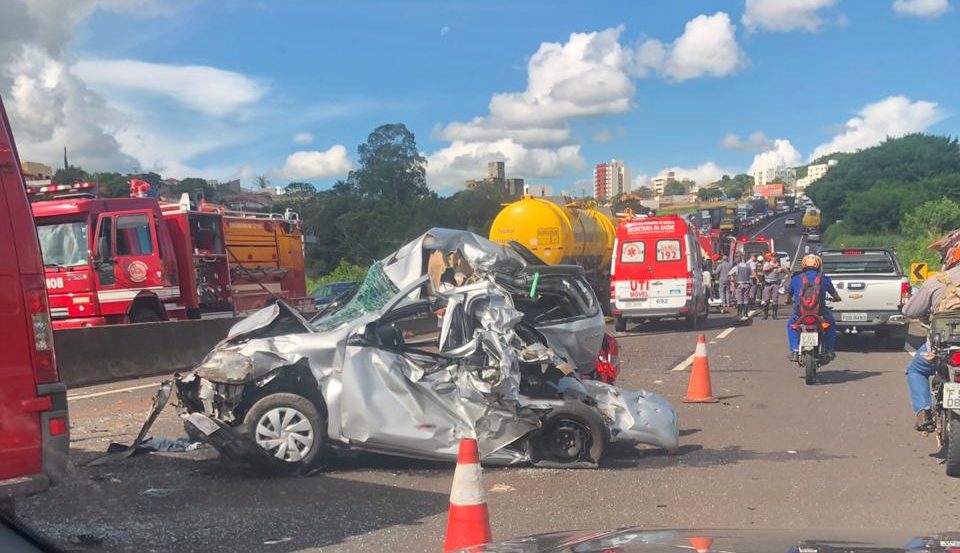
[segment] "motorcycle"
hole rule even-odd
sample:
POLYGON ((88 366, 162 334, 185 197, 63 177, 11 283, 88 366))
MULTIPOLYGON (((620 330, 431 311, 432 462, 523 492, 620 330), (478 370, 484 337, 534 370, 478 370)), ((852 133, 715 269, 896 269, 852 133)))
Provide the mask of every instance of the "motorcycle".
POLYGON ((937 368, 931 379, 931 405, 935 427, 933 431, 936 437, 938 446, 945 454, 946 474, 952 477, 960 477, 960 312, 935 313, 931 318, 928 334, 930 345, 930 353, 933 357, 937 368))
MULTIPOLYGON (((830 325, 822 315, 806 315, 796 321, 799 332, 799 354, 797 358, 797 363, 804 371, 805 384, 812 385, 816 383, 817 370, 828 363, 830 359, 827 351, 823 343, 823 332, 830 325)), ((832 300, 827 298, 828 302, 832 300)))

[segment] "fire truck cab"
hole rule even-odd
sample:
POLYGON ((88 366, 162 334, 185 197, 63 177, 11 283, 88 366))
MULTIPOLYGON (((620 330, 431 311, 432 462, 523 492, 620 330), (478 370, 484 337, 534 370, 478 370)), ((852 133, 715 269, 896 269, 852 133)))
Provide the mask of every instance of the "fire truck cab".
POLYGON ((226 311, 232 315, 229 294, 229 271, 224 245, 222 223, 219 216, 190 211, 187 205, 175 210, 164 210, 156 198, 97 198, 87 192, 96 186, 92 183, 40 187, 34 192, 42 194, 69 193, 55 199, 33 202, 32 207, 42 250, 51 314, 56 329, 201 317, 204 312, 226 311))

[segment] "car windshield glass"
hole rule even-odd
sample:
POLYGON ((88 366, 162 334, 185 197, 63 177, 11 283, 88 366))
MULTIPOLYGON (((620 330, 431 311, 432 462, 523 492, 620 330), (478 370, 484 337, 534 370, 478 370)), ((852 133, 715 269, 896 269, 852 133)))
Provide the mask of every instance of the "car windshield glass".
POLYGON ((858 255, 824 256, 823 261, 823 269, 825 273, 830 274, 887 273, 895 273, 895 268, 891 257, 887 255, 875 255, 858 255))
POLYGON ((85 221, 38 225, 37 230, 45 266, 73 267, 87 264, 88 241, 87 226, 85 221))
POLYGON ((388 277, 384 271, 381 263, 377 262, 372 265, 352 298, 341 307, 327 314, 312 323, 317 330, 323 331, 332 329, 369 313, 379 311, 399 290, 388 277))

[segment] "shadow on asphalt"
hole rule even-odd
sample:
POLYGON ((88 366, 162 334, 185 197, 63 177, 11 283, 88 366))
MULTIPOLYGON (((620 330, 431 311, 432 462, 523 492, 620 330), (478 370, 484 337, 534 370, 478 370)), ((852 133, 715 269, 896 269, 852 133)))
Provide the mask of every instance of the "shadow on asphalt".
POLYGON ((705 467, 724 466, 746 461, 778 462, 801 461, 822 461, 849 458, 849 456, 838 455, 825 452, 819 448, 785 451, 763 452, 743 448, 739 446, 730 446, 719 449, 706 448, 699 444, 682 444, 674 456, 661 449, 636 449, 631 452, 620 452, 617 456, 609 455, 601 465, 602 468, 615 469, 631 468, 641 466, 645 468, 664 468, 674 466, 705 467))
MULTIPOLYGON (((211 453, 201 451, 181 454, 144 454, 113 464, 94 467, 71 467, 67 480, 42 495, 42 500, 27 499, 20 503, 21 517, 29 524, 68 548, 81 536, 89 536, 107 549, 122 547, 138 550, 156 549, 173 551, 230 550, 292 552, 338 544, 353 537, 396 526, 420 524, 422 520, 448 510, 448 494, 336 477, 335 472, 311 477, 259 475, 223 464, 211 453)), ((404 460, 393 467, 413 468, 413 463, 404 460)), ((452 475, 453 466, 436 463, 434 467, 442 467, 452 475)), ((441 543, 425 544, 425 549, 439 549, 441 543)))
POLYGON ((683 320, 659 320, 638 324, 628 325, 626 331, 621 333, 616 333, 617 338, 633 336, 651 336, 681 332, 699 332, 724 329, 728 327, 735 322, 733 318, 729 316, 712 315, 695 329, 690 328, 689 324, 683 320))
POLYGON ((839 370, 821 370, 817 372, 817 384, 839 384, 849 382, 854 382, 882 374, 882 372, 876 371, 839 370))

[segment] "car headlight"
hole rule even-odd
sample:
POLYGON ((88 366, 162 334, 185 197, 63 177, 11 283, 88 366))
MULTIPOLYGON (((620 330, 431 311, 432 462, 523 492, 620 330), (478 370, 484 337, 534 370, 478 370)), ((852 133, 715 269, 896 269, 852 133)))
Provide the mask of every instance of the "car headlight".
POLYGON ((249 381, 253 372, 253 365, 251 359, 232 350, 215 350, 208 355, 195 371, 198 376, 209 381, 219 383, 243 383, 249 381))

